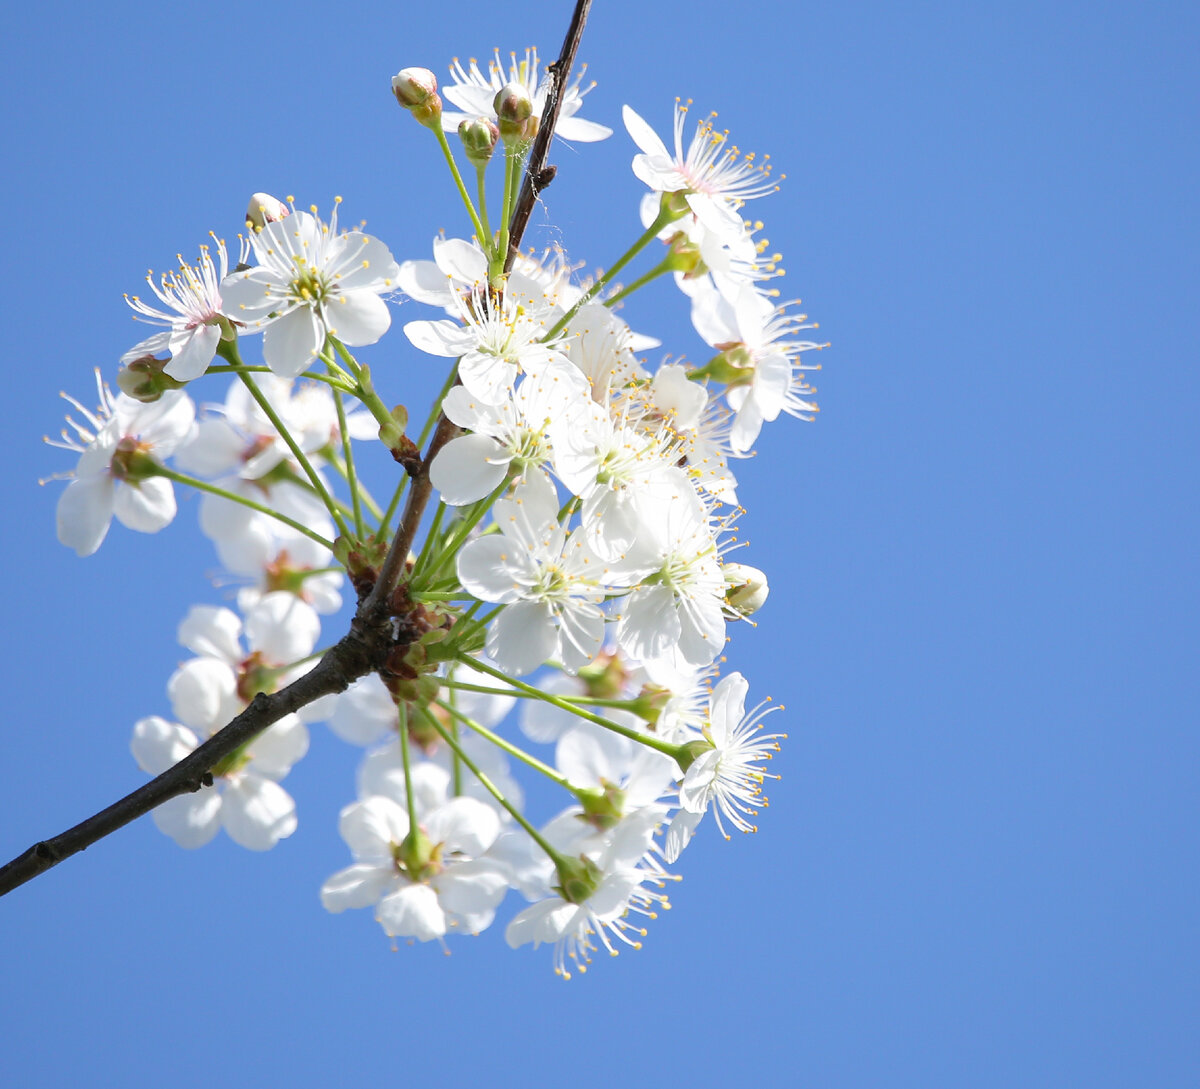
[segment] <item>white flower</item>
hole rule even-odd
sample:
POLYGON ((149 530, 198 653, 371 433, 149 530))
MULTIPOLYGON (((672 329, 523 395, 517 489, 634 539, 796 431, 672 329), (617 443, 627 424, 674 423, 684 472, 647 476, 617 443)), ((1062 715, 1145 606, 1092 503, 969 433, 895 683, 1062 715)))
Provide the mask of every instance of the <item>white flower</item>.
POLYGON ((84 418, 85 424, 66 417, 73 434, 63 431, 61 441, 46 439, 51 444, 81 454, 74 472, 61 475, 71 479, 57 506, 57 538, 81 556, 92 555, 104 540, 114 513, 122 524, 137 531, 151 533, 161 530, 175 518, 176 505, 171 481, 156 474, 156 465, 188 438, 194 426, 194 404, 181 390, 167 392, 157 401, 145 405, 121 393, 115 399, 96 375, 101 404, 94 415, 66 394, 62 395, 84 418))
POLYGON ((761 723, 766 714, 782 708, 761 703, 748 714, 743 710, 749 686, 741 674, 735 672, 724 678, 712 693, 704 737, 712 747, 700 754, 688 768, 680 785, 680 809, 669 827, 664 848, 665 861, 672 863, 687 844, 704 814, 710 807, 714 810, 719 829, 726 839, 730 838, 722 818, 739 831, 751 832, 757 829, 747 818, 756 816, 758 807, 767 805, 761 789, 764 778, 778 778, 762 770, 761 764, 779 750, 779 741, 787 735, 760 733, 761 723))
MULTIPOLYGON (((524 58, 519 63, 515 53, 510 54, 510 64, 506 73, 497 48, 486 77, 473 58, 467 70, 456 59, 449 68, 455 83, 442 86, 441 93, 449 101, 460 108, 464 113, 443 113, 442 120, 446 131, 456 131, 460 121, 484 117, 497 120, 493 102, 497 92, 509 81, 523 85, 533 103, 533 116, 540 119, 544 111, 549 84, 549 76, 539 79, 539 59, 536 49, 527 49, 524 58)), ((581 65, 573 81, 563 89, 555 134, 563 139, 584 142, 598 141, 611 135, 612 129, 574 116, 582 106, 584 96, 595 84, 580 89, 587 65, 581 65)))
MULTIPOLYGON (((208 246, 202 246, 198 265, 194 268, 182 262, 179 271, 163 275, 159 283, 155 283, 152 272, 145 277, 152 291, 171 313, 149 306, 136 295, 125 299, 143 320, 167 326, 169 331, 158 333, 139 343, 121 358, 122 366, 146 355, 168 351, 172 357, 163 369, 167 375, 181 382, 191 381, 203 375, 214 357, 221 335, 220 317, 223 313, 220 286, 228 271, 228 257, 224 241, 213 237, 217 247, 219 271, 210 254, 208 246)), ((242 240, 240 261, 244 262, 249 252, 249 242, 242 240)))
MULTIPOLYGON (((252 850, 266 850, 293 833, 297 826, 294 799, 276 783, 307 750, 307 731, 295 714, 285 716, 234 756, 219 763, 214 771, 214 785, 170 800, 153 811, 154 823, 184 848, 196 848, 208 843, 222 826, 237 844, 252 850)), ((199 746, 198 736, 188 728, 153 715, 136 723, 131 748, 140 768, 152 775, 161 774, 199 746)))
POLYGON ((633 172, 653 191, 663 193, 683 193, 691 210, 706 228, 732 243, 738 243, 745 235, 744 225, 737 209, 743 201, 775 192, 779 188, 770 178, 770 166, 755 164, 753 155, 742 156, 736 147, 726 147, 727 134, 714 132, 711 115, 698 124, 686 154, 683 149, 683 129, 689 105, 676 102, 674 120, 674 156, 651 127, 629 106, 622 107, 626 129, 643 153, 633 159, 633 172))
POLYGON ((467 591, 482 600, 507 605, 489 628, 487 650, 501 668, 518 676, 531 671, 547 659, 558 655, 568 672, 576 672, 599 654, 603 641, 605 619, 598 603, 604 599, 604 566, 580 538, 558 523, 558 501, 553 487, 543 473, 535 473, 507 499, 496 502, 494 516, 501 533, 484 536, 468 543, 457 558, 459 580, 467 591))
POLYGON ((799 331, 814 328, 805 315, 788 314, 786 304, 780 307, 747 285, 730 302, 715 289, 703 289, 693 297, 692 320, 697 331, 705 341, 722 352, 725 360, 740 372, 726 391, 726 399, 736 415, 730 437, 732 449, 740 454, 750 450, 764 422, 776 419, 781 411, 808 421, 819 407, 803 397, 815 391, 804 382, 804 372, 817 366, 800 362, 801 353, 823 347, 815 342, 792 339, 799 331))
POLYGON ((393 289, 399 267, 383 242, 356 229, 338 234, 336 204, 328 226, 314 214, 298 211, 259 230, 250 238, 259 267, 231 275, 220 285, 227 313, 255 329, 264 329, 263 357, 270 369, 283 377, 297 376, 313 361, 329 334, 353 346, 374 344, 390 328, 390 313, 381 295, 393 289))
POLYGON ((649 884, 660 886, 672 877, 646 859, 660 814, 659 808, 652 805, 622 820, 611 832, 600 851, 588 854, 596 878, 595 889, 580 903, 569 901, 560 894, 546 896, 517 915, 506 928, 506 941, 514 949, 531 942, 535 948, 544 943, 554 944, 553 966, 556 975, 569 980, 568 961, 580 972, 586 972, 592 954, 602 947, 612 956, 617 956, 619 943, 637 950, 647 931, 629 919, 630 913, 656 919, 656 907, 670 908, 665 895, 642 886, 649 884))
POLYGON ((458 359, 458 374, 464 387, 474 396, 488 403, 497 403, 512 389, 521 373, 535 374, 550 368, 571 368, 571 364, 557 348, 558 342, 547 344, 542 342, 549 326, 550 305, 538 285, 514 274, 509 276, 503 296, 499 298, 484 285, 478 285, 467 298, 455 294, 454 299, 462 325, 446 320, 409 322, 404 327, 404 333, 416 348, 433 355, 458 359))
POLYGON ((414 938, 423 941, 442 938, 452 927, 476 934, 489 925, 508 885, 502 866, 482 856, 499 835, 500 821, 491 809, 472 798, 455 797, 420 817, 420 825, 427 843, 425 852, 409 853, 410 820, 404 808, 390 797, 374 795, 343 808, 338 829, 355 857, 355 864, 331 876, 320 889, 323 906, 332 913, 376 904, 376 918, 389 936, 414 938))
POLYGON ((463 386, 454 387, 443 400, 442 410, 452 422, 474 433, 460 436, 443 447, 432 464, 429 478, 450 505, 463 505, 484 498, 503 482, 511 467, 521 479, 531 470, 538 470, 550 457, 550 430, 552 422, 563 415, 572 403, 588 399, 586 379, 573 368, 557 367, 528 376, 495 405, 479 401, 463 386))

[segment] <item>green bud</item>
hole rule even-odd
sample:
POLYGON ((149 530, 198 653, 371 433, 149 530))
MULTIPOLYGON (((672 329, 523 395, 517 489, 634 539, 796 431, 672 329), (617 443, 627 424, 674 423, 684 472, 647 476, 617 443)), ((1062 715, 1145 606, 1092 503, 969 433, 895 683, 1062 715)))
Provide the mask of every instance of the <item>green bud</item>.
POLYGON ((576 904, 585 902, 596 890, 602 877, 602 873, 596 864, 585 858, 560 856, 556 861, 556 869, 560 884, 556 888, 563 899, 576 904))
POLYGON ((681 771, 685 773, 692 763, 702 755, 715 747, 712 743, 706 740, 696 740, 680 746, 675 755, 676 761, 681 771))
POLYGON ((537 119, 532 117, 533 105, 532 100, 525 86, 518 82, 508 82, 497 92, 493 104, 499 123, 499 132, 506 144, 529 142, 537 132, 537 119))
POLYGON ((625 792, 614 784, 602 780, 602 787, 598 789, 580 790, 575 793, 584 811, 579 818, 589 823, 599 830, 604 830, 614 827, 624 815, 625 792))
POLYGON ((491 158, 500 134, 499 128, 487 118, 478 118, 473 120, 465 119, 459 124, 458 131, 468 161, 478 168, 485 167, 491 158))
POLYGON ((132 361, 120 370, 117 376, 117 383, 120 390, 128 396, 143 403, 152 403, 160 399, 163 393, 170 390, 183 388, 186 383, 178 381, 165 373, 164 369, 171 359, 157 359, 153 354, 148 354, 132 361))
POLYGON ((441 844, 433 844, 427 835, 418 827, 414 827, 400 844, 392 844, 392 855, 398 869, 402 869, 414 882, 425 881, 442 871, 441 844))
POLYGON ((392 78, 392 90, 399 104, 410 111, 415 119, 421 124, 432 129, 440 126, 443 107, 442 100, 437 90, 438 86, 436 76, 428 69, 415 67, 402 70, 392 78))

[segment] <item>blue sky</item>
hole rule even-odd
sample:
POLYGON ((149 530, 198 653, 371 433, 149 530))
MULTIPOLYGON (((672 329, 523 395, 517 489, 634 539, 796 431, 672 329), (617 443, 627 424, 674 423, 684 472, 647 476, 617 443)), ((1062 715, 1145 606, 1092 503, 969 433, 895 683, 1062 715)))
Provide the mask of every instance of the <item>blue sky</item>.
MULTIPOLYGON (((597 83, 584 115, 619 129, 607 143, 556 148, 558 175, 528 241, 561 239, 587 270, 609 263, 637 229, 633 146, 619 126, 624 102, 664 131, 676 95, 717 111, 740 147, 768 153, 787 178, 780 194, 752 208, 826 339, 815 424, 776 423, 740 476, 750 559, 769 571, 773 595, 757 629, 736 632, 729 663, 788 708, 782 775, 757 835, 725 843, 707 825, 681 866, 685 878, 643 948, 563 985, 543 951, 509 952, 498 928, 473 941, 392 951, 368 915, 328 917, 316 890, 346 859, 333 821, 351 795, 355 753, 322 730, 286 784, 301 804, 300 831, 267 856, 249 855, 225 840, 185 853, 142 820, 0 902, 7 1080, 21 1086, 176 1085, 533 1084, 753 1083, 823 1087, 1194 1086, 1200 1078, 1197 906, 1197 365, 1198 15, 1191 5, 789 5, 598 3, 580 53, 597 83)), ((82 562, 53 539, 58 486, 35 483, 71 460, 39 441, 59 428, 58 390, 87 395, 94 365, 108 373, 138 336, 121 298, 215 230, 233 236, 249 193, 265 189, 360 218, 402 258, 426 256, 435 231, 465 232, 432 148, 388 94, 393 71, 539 44, 548 60, 560 44, 569 4, 534 2, 512 15, 487 6, 376 5, 353 20, 308 3, 154 5, 117 2, 98 9, 54 2, 9 13, 3 67, 9 258, 0 268, 11 368, 23 388, 4 435, 9 683, 0 838, 6 858, 76 822, 142 781, 127 751, 133 721, 166 710, 165 681, 182 656, 173 632, 190 604, 223 600, 191 504, 156 538, 115 529, 99 554, 82 562)), ((630 302, 629 321, 692 359, 705 358, 682 303, 667 286, 630 302)), ((396 399, 423 406, 439 380, 395 332, 368 356, 396 399)))

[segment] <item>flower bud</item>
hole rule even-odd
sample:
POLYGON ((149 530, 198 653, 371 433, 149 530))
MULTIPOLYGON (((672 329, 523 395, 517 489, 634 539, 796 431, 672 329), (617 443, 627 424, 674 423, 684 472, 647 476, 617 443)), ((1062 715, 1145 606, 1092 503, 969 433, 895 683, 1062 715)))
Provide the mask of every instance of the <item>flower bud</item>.
POLYGON ((128 396, 143 403, 152 403, 160 399, 165 391, 182 388, 186 383, 177 380, 166 374, 163 368, 170 363, 170 358, 160 360, 150 353, 137 359, 133 360, 120 370, 117 376, 117 384, 120 390, 128 396))
POLYGON ((506 143, 522 142, 532 139, 537 130, 537 120, 532 117, 533 107, 532 100, 525 86, 518 82, 508 82, 497 92, 493 103, 499 123, 499 133, 506 143))
POLYGON ((259 231, 268 223, 277 222, 290 215, 290 208, 276 197, 266 193, 258 192, 252 195, 248 204, 246 215, 246 225, 249 230, 259 231))
POLYGON ((487 118, 478 118, 473 120, 464 120, 459 124, 458 131, 468 161, 478 168, 486 166, 493 152, 499 136, 499 128, 487 118))
POLYGON ((726 583, 726 600, 730 606, 743 616, 749 616, 758 610, 765 602, 770 592, 765 574, 760 570, 752 566, 729 562, 722 567, 726 583))
POLYGON ((414 67, 402 70, 392 78, 392 90, 399 104, 410 111, 419 123, 432 128, 439 125, 443 107, 441 98, 438 93, 436 76, 429 69, 414 67))

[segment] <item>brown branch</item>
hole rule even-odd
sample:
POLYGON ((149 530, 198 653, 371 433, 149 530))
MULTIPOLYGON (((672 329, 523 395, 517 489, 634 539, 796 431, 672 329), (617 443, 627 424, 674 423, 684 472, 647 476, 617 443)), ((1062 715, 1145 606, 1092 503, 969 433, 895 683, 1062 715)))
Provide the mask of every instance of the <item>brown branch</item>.
MULTIPOLYGON (((436 454, 457 432, 456 426, 443 415, 414 477, 399 526, 370 592, 361 600, 349 633, 329 650, 312 670, 275 694, 259 694, 243 712, 176 765, 97 814, 53 838, 35 844, 0 869, 0 897, 174 797, 212 785, 212 768, 286 715, 326 695, 344 691, 354 681, 379 669, 394 646, 388 603, 402 573, 432 491, 428 470, 436 454)), ((511 220, 506 272, 517 254, 538 194, 552 180, 554 168, 545 165, 558 116, 562 90, 566 85, 592 0, 578 0, 559 58, 550 66, 551 84, 546 106, 527 164, 523 186, 511 220)))
POLYGON ((522 240, 538 196, 553 180, 556 168, 547 165, 549 150, 561 106, 562 94, 567 84, 590 9, 591 0, 577 0, 559 57, 547 70, 551 79, 545 107, 539 122, 539 128, 530 151, 523 183, 511 220, 509 249, 505 263, 505 272, 509 271, 519 251, 522 240))

